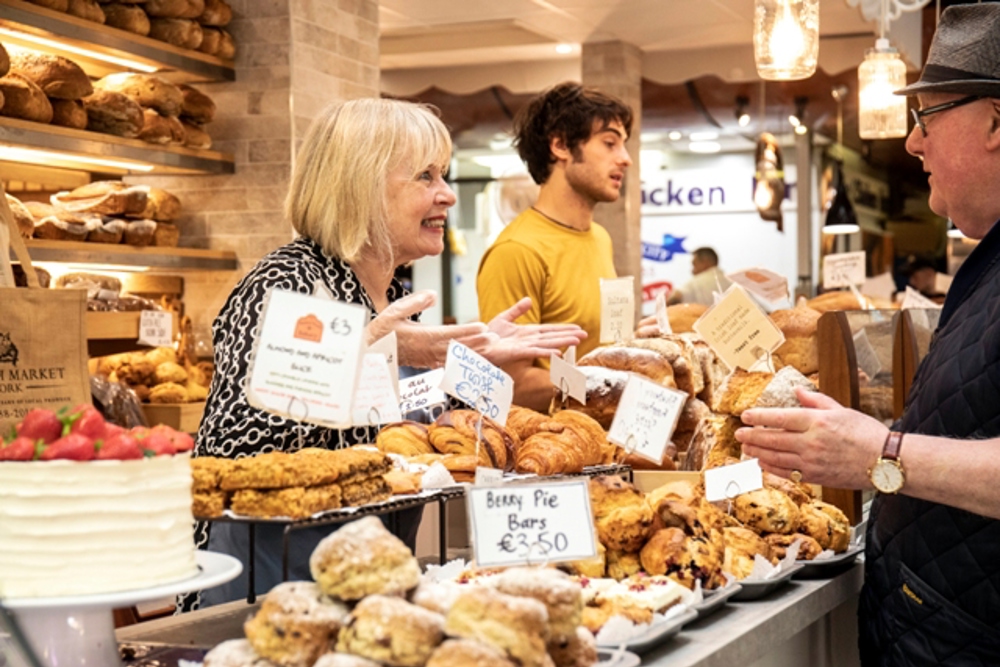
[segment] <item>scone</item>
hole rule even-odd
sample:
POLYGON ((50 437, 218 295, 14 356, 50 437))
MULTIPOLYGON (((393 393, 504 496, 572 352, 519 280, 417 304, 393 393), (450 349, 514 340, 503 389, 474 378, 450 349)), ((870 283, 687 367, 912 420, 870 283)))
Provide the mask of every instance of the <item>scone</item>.
POLYGON ((744 579, 749 576, 753 568, 755 555, 760 555, 767 560, 770 560, 770 547, 767 542, 756 533, 749 529, 736 527, 729 527, 722 531, 725 547, 724 557, 722 567, 723 571, 732 575, 739 579, 744 579))
POLYGON ((760 489, 737 496, 733 502, 733 512, 737 519, 746 526, 760 533, 778 533, 785 534, 793 532, 798 518, 799 510, 797 505, 785 494, 775 489, 765 487, 760 489))
POLYGON ((715 588, 718 584, 723 555, 719 544, 709 537, 699 536, 688 536, 679 528, 667 528, 654 534, 640 552, 640 559, 644 570, 650 574, 667 576, 689 589, 693 590, 696 581, 701 581, 703 588, 715 588))
POLYGON ((607 576, 612 579, 619 580, 625 579, 635 574, 641 570, 641 565, 638 553, 629 553, 613 550, 606 551, 607 571, 607 576))
POLYGON ((837 553, 845 551, 849 545, 851 529, 850 524, 843 512, 839 508, 821 501, 813 501, 801 505, 795 531, 800 533, 804 533, 814 538, 823 549, 830 549, 837 553))
POLYGON ((569 562, 562 565, 572 574, 594 578, 600 578, 604 577, 607 569, 606 556, 607 550, 605 546, 599 542, 597 544, 597 554, 594 558, 583 560, 569 562))
POLYGON ((772 563, 776 563, 785 557, 789 546, 797 540, 801 540, 801 544, 798 553, 797 560, 811 560, 821 553, 823 549, 815 539, 807 535, 800 533, 794 533, 790 534, 772 534, 765 536, 765 540, 770 546, 772 563))
POLYGON ((310 667, 319 656, 331 650, 342 625, 348 614, 347 608, 324 595, 314 582, 287 582, 278 585, 269 592, 257 613, 243 625, 248 640, 258 654, 283 667, 310 667))
POLYGON ((546 651, 546 637, 544 633, 547 627, 548 616, 545 606, 535 599, 510 596, 489 587, 473 587, 456 600, 446 618, 445 631, 449 636, 476 639, 503 651, 523 667, 546 667, 551 661, 546 651))
POLYGON ((370 595, 399 595, 415 587, 419 583, 420 570, 416 559, 403 542, 388 531, 377 517, 370 516, 347 524, 320 542, 310 557, 310 572, 325 594, 344 600, 358 600, 370 595))
POLYGON ((396 667, 421 667, 426 663, 434 650, 443 641, 443 618, 439 615, 398 598, 372 594, 357 604, 339 635, 336 647, 338 651, 350 653, 396 667))
POLYGON ((496 667, 517 667, 507 658, 505 653, 487 644, 477 641, 466 639, 452 639, 446 641, 436 648, 426 663, 426 667, 496 667))
POLYGON ((455 581, 429 581, 424 579, 413 592, 409 598, 412 603, 441 615, 446 616, 454 602, 461 594, 468 590, 466 586, 455 581))
POLYGON ((548 636, 550 641, 564 641, 574 636, 581 620, 582 598, 579 585, 568 575, 558 570, 546 568, 525 568, 510 568, 487 582, 489 585, 509 595, 534 598, 545 605, 548 616, 548 636))
POLYGON ((589 667, 597 662, 597 651, 594 635, 585 627, 579 626, 572 636, 562 641, 549 641, 548 650, 550 656, 557 667, 589 667))
POLYGON ((633 553, 639 551, 647 538, 653 521, 653 512, 645 502, 645 496, 632 485, 616 476, 598 476, 589 481, 589 490, 598 538, 608 549, 633 553))
POLYGON ((209 651, 204 658, 203 667, 276 667, 274 663, 258 655, 254 650, 249 641, 242 639, 236 639, 223 642, 209 651))

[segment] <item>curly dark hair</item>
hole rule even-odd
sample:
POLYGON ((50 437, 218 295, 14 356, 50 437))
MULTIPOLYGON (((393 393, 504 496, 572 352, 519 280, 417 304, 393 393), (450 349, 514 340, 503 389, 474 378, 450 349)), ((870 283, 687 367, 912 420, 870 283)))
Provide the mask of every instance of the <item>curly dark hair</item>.
POLYGON ((541 94, 519 112, 514 120, 514 145, 536 184, 543 184, 550 176, 555 159, 550 150, 551 138, 558 137, 562 139, 575 158, 579 158, 578 147, 592 137, 595 121, 600 121, 605 129, 615 120, 621 123, 627 135, 631 133, 632 111, 625 103, 609 95, 573 82, 566 82, 557 85, 541 94))

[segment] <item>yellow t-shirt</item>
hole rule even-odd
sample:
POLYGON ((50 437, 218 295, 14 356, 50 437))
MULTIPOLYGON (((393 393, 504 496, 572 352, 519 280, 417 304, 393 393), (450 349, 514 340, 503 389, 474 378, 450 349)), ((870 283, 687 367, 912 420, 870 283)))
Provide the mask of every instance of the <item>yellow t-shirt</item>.
MULTIPOLYGON (((589 335, 578 348, 578 358, 599 345, 601 312, 600 278, 616 278, 610 236, 604 228, 593 222, 587 232, 572 229, 553 222, 529 208, 507 226, 484 255, 480 264, 477 280, 480 319, 486 323, 527 295, 532 298, 532 309, 516 321, 520 324, 574 323, 584 329, 589 335)), ((548 360, 536 360, 536 365, 548 368, 548 360)))

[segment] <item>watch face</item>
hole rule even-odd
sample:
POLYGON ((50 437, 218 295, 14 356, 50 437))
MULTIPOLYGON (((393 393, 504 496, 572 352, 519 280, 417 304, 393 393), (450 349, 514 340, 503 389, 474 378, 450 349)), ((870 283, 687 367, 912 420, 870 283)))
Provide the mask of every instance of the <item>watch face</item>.
POLYGON ((904 481, 903 471, 895 461, 880 459, 873 468, 871 474, 871 480, 876 489, 883 493, 895 493, 902 488, 904 481))

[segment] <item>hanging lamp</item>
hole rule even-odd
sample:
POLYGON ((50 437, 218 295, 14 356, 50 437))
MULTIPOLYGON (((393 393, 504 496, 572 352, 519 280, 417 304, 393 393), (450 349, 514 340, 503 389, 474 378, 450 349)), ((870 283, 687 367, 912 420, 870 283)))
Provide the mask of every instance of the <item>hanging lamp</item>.
POLYGON ((905 97, 894 95, 894 91, 906 86, 906 67, 897 50, 891 47, 889 40, 885 38, 887 0, 881 0, 880 36, 874 49, 867 49, 864 62, 858 67, 859 95, 859 135, 861 139, 884 139, 905 137, 908 132, 907 101, 905 97))
MULTIPOLYGON (((835 158, 831 167, 832 171, 832 177, 830 187, 834 190, 822 229, 822 234, 848 234, 860 231, 856 214, 848 196, 846 184, 842 170, 842 160, 835 158)), ((837 103, 837 147, 843 152, 843 101, 848 91, 845 86, 837 86, 832 91, 832 95, 837 103)))
POLYGON ((810 77, 816 71, 819 43, 819 0, 755 0, 754 31, 754 50, 757 73, 763 80, 798 80, 810 77))

